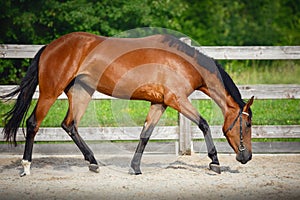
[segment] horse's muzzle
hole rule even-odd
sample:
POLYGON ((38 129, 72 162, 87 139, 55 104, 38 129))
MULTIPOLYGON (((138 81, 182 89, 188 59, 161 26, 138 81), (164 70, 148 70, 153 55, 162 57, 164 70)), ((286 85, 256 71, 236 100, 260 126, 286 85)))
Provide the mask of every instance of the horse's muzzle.
POLYGON ((245 164, 252 159, 252 152, 251 152, 246 149, 242 151, 239 151, 237 155, 236 156, 236 160, 242 163, 243 164, 245 164))

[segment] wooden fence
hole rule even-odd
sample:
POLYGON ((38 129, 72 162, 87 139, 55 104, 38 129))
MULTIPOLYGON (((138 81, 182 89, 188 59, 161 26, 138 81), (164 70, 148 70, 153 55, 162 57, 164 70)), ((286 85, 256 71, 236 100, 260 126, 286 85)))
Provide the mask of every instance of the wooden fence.
MULTIPOLYGON (((259 60, 300 59, 300 46, 278 46, 274 47, 266 46, 249 46, 245 47, 227 46, 225 47, 194 47, 199 51, 216 59, 237 60, 259 60)), ((183 154, 187 154, 192 151, 205 151, 205 149, 196 148, 195 144, 202 140, 203 136, 197 127, 191 125, 190 121, 179 114, 178 126, 158 126, 154 131, 151 140, 166 140, 177 141, 175 147, 177 153, 183 154)), ((249 98, 254 95, 256 99, 300 99, 300 85, 274 85, 242 85, 238 86, 241 92, 243 98, 249 98)), ((82 127, 79 131, 84 139, 90 141, 137 140, 142 127, 109 127, 87 128, 82 127)), ((286 126, 267 126, 253 126, 253 138, 300 138, 300 125, 286 126)), ((32 58, 42 45, 3 45, 0 45, 0 58, 32 58)), ((253 144, 254 152, 300 152, 300 142, 282 142, 262 143, 258 142, 253 144)), ((69 141, 70 139, 66 133, 60 128, 41 128, 36 138, 36 141, 69 141)), ((213 138, 224 138, 221 130, 221 126, 211 126, 213 138)), ((208 99, 208 97, 199 92, 194 92, 189 99, 208 99)), ((0 88, 0 94, 4 94, 16 86, 3 85, 0 88)), ((113 98, 96 92, 92 99, 115 99, 113 98)), ((23 135, 20 130, 18 137, 18 141, 24 141, 23 135)), ((229 149, 220 145, 221 151, 226 152, 229 149)), ((33 98, 37 100, 39 91, 37 90, 33 98)), ((66 99, 66 95, 61 95, 58 99, 66 99)), ((190 43, 190 41, 184 38, 185 43, 190 43)), ((226 144, 227 148, 230 145, 226 144)))

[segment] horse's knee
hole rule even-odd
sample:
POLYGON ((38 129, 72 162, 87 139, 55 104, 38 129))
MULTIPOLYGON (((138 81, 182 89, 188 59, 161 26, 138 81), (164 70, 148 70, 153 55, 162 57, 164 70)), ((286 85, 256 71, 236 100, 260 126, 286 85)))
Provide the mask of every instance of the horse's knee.
POLYGON ((209 129, 210 129, 208 124, 206 120, 205 119, 201 117, 199 123, 199 127, 201 131, 205 134, 207 134, 208 131, 209 133, 209 129))
POLYGON ((144 128, 141 133, 140 138, 142 139, 146 138, 144 139, 149 139, 152 133, 155 126, 156 125, 151 124, 147 124, 147 122, 145 122, 144 128))

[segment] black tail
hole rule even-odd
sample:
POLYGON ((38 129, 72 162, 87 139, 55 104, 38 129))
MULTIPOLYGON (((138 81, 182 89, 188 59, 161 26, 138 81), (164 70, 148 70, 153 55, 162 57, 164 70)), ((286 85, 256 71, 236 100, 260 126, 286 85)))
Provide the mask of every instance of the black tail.
POLYGON ((33 59, 31 64, 28 69, 26 75, 22 80, 20 85, 10 93, 2 96, 0 96, 3 99, 11 98, 19 93, 15 104, 11 110, 4 115, 5 125, 3 130, 4 136, 5 141, 11 141, 13 137, 13 141, 16 146, 16 137, 18 129, 19 128, 23 118, 26 114, 30 106, 32 99, 34 93, 38 84, 38 67, 39 59, 42 53, 46 46, 43 46, 38 52, 33 59))

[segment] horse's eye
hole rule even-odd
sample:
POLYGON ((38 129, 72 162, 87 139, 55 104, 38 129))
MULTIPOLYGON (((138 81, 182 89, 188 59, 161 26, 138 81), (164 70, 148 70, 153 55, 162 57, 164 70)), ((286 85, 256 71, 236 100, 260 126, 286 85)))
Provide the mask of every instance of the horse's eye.
POLYGON ((246 125, 249 129, 251 127, 251 123, 250 122, 246 122, 246 125))

